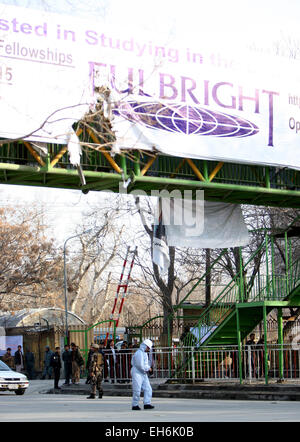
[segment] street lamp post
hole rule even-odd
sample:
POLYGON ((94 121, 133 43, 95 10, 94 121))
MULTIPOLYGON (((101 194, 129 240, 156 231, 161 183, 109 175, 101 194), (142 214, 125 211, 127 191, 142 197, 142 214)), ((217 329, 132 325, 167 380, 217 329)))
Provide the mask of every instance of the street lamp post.
POLYGON ((75 235, 74 235, 66 239, 64 243, 63 254, 64 252, 64 288, 65 308, 65 345, 68 344, 68 314, 67 289, 67 276, 66 255, 66 246, 68 241, 72 239, 88 233, 92 231, 92 229, 89 229, 79 234, 75 235))

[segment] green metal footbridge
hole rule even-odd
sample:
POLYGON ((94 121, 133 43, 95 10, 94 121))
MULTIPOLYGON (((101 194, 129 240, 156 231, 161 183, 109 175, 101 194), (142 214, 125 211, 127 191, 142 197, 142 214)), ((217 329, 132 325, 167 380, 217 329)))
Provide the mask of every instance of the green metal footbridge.
POLYGON ((48 144, 48 152, 45 156, 41 156, 30 142, 24 141, 19 141, 11 143, 0 142, 0 183, 6 184, 36 186, 55 188, 76 189, 83 192, 108 190, 118 192, 123 188, 124 182, 128 184, 127 192, 137 189, 142 190, 149 194, 154 190, 168 189, 170 192, 175 189, 184 190, 204 190, 206 200, 290 208, 300 208, 300 171, 288 169, 280 169, 273 167, 230 163, 174 157, 137 151, 126 151, 119 155, 111 156, 109 149, 102 147, 100 140, 91 130, 81 129, 77 132, 84 146, 81 161, 81 167, 84 178, 80 177, 77 169, 71 165, 66 145, 48 144))

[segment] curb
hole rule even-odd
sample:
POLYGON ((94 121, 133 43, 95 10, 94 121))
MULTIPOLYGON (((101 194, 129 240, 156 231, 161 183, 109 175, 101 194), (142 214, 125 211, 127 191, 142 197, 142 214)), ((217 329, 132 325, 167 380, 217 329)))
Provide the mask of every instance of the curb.
MULTIPOLYGON (((237 384, 225 385, 202 385, 172 384, 162 384, 152 385, 153 393, 153 397, 160 398, 212 399, 227 400, 284 401, 300 401, 300 385, 287 384, 255 385, 241 385, 237 384)), ((51 389, 42 392, 49 394, 86 395, 90 395, 90 386, 85 384, 83 385, 63 387, 59 390, 51 389)), ((131 384, 123 385, 102 385, 105 396, 119 396, 128 397, 132 396, 132 388, 131 384)))

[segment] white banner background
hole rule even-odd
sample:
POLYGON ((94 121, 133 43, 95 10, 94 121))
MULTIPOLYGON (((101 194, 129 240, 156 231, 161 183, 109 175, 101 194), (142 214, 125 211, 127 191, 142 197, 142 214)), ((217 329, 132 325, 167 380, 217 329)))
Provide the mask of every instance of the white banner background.
MULTIPOLYGON (((55 7, 49 10, 25 8, 0 3, 0 111, 1 115, 0 136, 6 138, 24 138, 62 143, 66 143, 68 132, 73 122, 81 118, 95 101, 94 86, 108 85, 112 89, 113 99, 119 101, 121 111, 115 117, 113 126, 117 136, 116 149, 153 149, 168 155, 287 167, 300 169, 300 89, 299 49, 300 39, 298 21, 300 4, 293 2, 246 2, 238 9, 239 3, 233 0, 199 5, 195 2, 187 2, 184 11, 181 3, 176 1, 155 2, 148 6, 133 1, 130 6, 112 0, 100 3, 106 7, 99 10, 88 19, 72 15, 54 13, 55 7), (240 119, 248 121, 257 128, 254 135, 239 137, 226 133, 227 118, 224 126, 223 113, 234 123, 240 119), (213 111, 220 129, 219 134, 201 134, 201 116, 213 111), (126 102, 148 104, 139 111, 129 107, 126 102), (154 115, 145 115, 145 109, 153 111, 154 115)), ((86 2, 80 2, 82 10, 86 2)))
POLYGON ((18 344, 22 346, 22 350, 23 352, 23 336, 21 335, 18 335, 14 336, 1 336, 0 343, 0 356, 3 356, 6 352, 7 348, 11 348, 11 353, 13 357, 14 355, 18 348, 18 344))

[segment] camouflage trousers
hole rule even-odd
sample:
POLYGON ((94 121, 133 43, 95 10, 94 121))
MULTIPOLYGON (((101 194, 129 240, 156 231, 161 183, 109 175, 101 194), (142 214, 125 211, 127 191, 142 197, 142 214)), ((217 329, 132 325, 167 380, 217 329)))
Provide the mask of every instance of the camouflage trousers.
POLYGON ((72 361, 72 383, 79 383, 80 381, 80 366, 78 365, 76 361, 72 361))
POLYGON ((95 375, 93 374, 91 375, 90 380, 91 390, 91 394, 96 394, 97 389, 99 393, 99 395, 103 395, 102 382, 103 378, 102 373, 100 373, 95 375))

